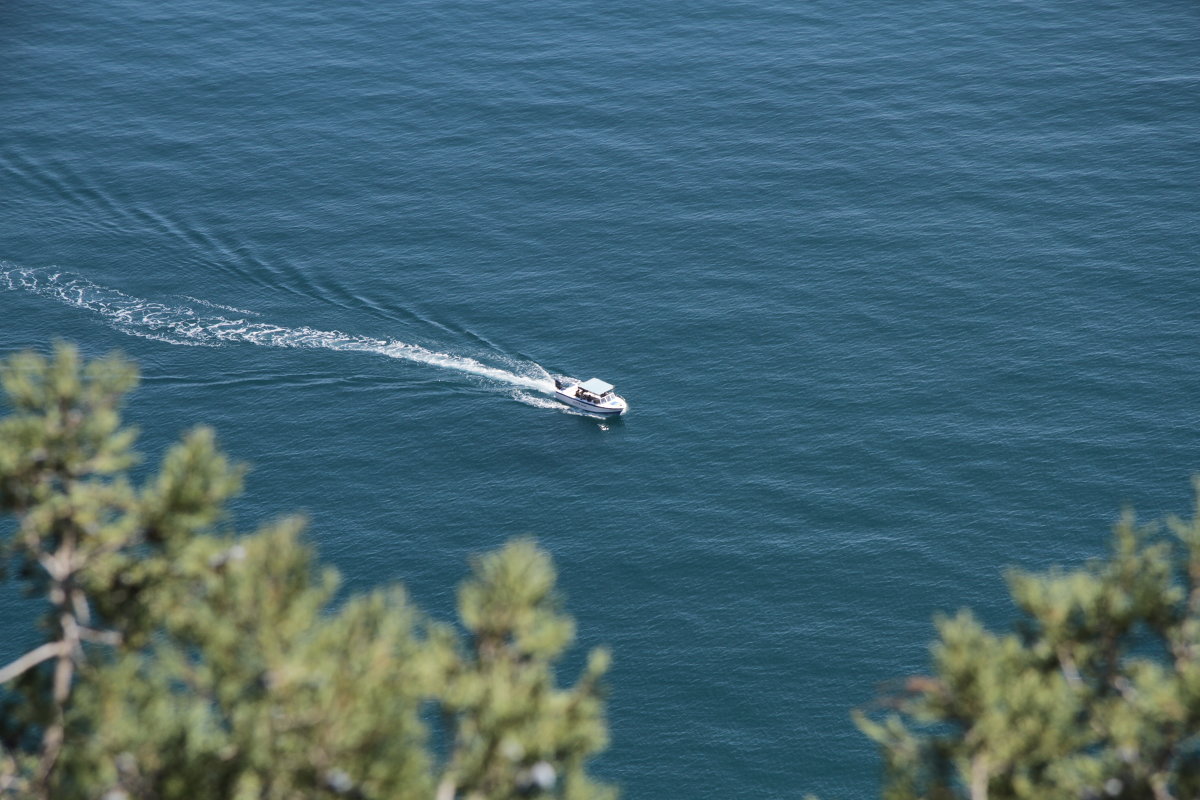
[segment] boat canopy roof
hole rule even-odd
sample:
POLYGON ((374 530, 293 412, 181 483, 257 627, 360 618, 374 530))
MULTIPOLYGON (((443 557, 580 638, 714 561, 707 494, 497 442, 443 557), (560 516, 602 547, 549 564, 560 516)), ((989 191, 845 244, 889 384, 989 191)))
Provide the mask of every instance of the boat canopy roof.
POLYGON ((602 395, 614 389, 614 386, 596 378, 592 378, 578 385, 583 389, 588 392, 598 395, 602 395))

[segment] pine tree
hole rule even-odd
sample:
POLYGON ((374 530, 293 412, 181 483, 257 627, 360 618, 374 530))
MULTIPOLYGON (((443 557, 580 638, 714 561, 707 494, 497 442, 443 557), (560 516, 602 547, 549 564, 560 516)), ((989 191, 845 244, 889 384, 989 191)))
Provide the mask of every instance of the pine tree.
POLYGON ((889 800, 969 798, 973 800, 1060 799, 1189 800, 1200 797, 1200 504, 1191 521, 1168 520, 1173 539, 1162 538, 1156 526, 1140 527, 1129 513, 1116 525, 1111 556, 1076 569, 1036 574, 1013 570, 1007 577, 1012 596, 1023 616, 1015 632, 991 634, 968 611, 937 621, 939 637, 933 648, 934 675, 909 678, 902 690, 883 698, 875 714, 856 713, 859 726, 882 746, 886 770, 883 796, 889 800))
POLYGON ((580 685, 570 690, 556 690, 551 667, 574 637, 573 621, 560 612, 554 590, 556 573, 548 556, 528 540, 517 540, 499 552, 475 559, 473 579, 460 587, 459 613, 471 635, 469 652, 457 656, 448 673, 442 700, 454 739, 454 753, 439 787, 438 800, 449 800, 458 793, 469 799, 505 800, 551 788, 561 781, 566 798, 610 797, 611 793, 593 784, 583 771, 584 758, 607 744, 597 683, 608 665, 608 653, 594 650, 580 685))
POLYGON ((197 428, 169 451, 156 474, 139 488, 129 481, 135 431, 121 425, 119 405, 136 382, 136 369, 118 356, 82 364, 75 348, 59 344, 52 360, 30 352, 11 357, 0 371, 13 413, 0 421, 0 509, 16 517, 3 550, 8 567, 45 606, 44 642, 0 669, 0 795, 63 798, 398 798, 610 797, 612 792, 588 779, 583 763, 607 741, 599 684, 607 656, 598 650, 576 688, 559 689, 552 668, 573 638, 573 622, 559 610, 553 567, 547 554, 526 540, 477 559, 474 577, 460 590, 466 640, 451 626, 432 622, 414 608, 398 586, 335 603, 336 572, 318 567, 297 519, 285 519, 246 537, 231 533, 224 503, 240 490, 242 469, 219 452, 212 430, 197 428), (431 710, 448 724, 445 753, 430 744, 425 719, 431 710))

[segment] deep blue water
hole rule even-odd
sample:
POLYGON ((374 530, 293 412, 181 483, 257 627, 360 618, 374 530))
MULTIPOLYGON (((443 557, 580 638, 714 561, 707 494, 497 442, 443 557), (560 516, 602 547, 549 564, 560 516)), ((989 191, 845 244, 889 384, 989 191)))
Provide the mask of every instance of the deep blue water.
MULTIPOLYGON (((633 798, 873 796, 879 761, 848 717, 883 681, 924 667, 933 614, 970 604, 995 626, 1012 618, 1000 570, 1068 563, 1099 554, 1122 502, 1149 516, 1186 511, 1200 443, 1200 8, 1193 1, 1032 3, 541 0, 510 4, 442 0, 399 4, 100 0, 76 4, 3 3, 0 13, 0 352, 71 339, 93 356, 118 347, 140 361, 145 377, 129 408, 151 461, 187 426, 213 423, 229 453, 254 465, 236 515, 242 529, 295 509, 311 516, 311 538, 354 590, 400 579, 426 610, 448 618, 467 556, 530 532, 554 553, 583 646, 611 645, 611 748, 594 770, 633 798), (633 406, 625 419, 604 422, 557 408, 543 391, 551 375, 597 376, 616 384, 633 406)), ((9 586, 0 597, 0 659, 14 657, 30 636, 27 612, 9 586)))

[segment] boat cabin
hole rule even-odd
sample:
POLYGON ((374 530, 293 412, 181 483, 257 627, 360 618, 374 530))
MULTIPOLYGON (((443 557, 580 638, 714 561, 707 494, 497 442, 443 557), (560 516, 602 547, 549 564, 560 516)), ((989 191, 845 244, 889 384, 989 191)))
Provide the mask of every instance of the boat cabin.
POLYGON ((614 390, 614 386, 596 378, 592 378, 579 384, 575 392, 576 397, 585 401, 595 403, 603 402, 608 394, 614 390))

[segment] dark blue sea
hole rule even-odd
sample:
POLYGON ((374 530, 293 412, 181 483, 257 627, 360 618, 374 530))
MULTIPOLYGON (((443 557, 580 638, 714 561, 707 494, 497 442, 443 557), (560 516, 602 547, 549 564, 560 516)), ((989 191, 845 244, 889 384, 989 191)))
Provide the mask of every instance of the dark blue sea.
MULTIPOLYGON (((68 338, 92 356, 118 348, 139 361, 145 378, 128 407, 150 465, 183 429, 209 422, 232 455, 253 465, 235 519, 242 531, 294 510, 309 515, 311 540, 353 591, 402 580, 425 610, 449 619, 468 556, 531 533, 553 553, 581 636, 562 677, 571 680, 587 646, 611 645, 611 747, 593 770, 632 798, 877 796, 880 761, 848 716, 889 679, 925 669, 934 614, 972 605, 994 627, 1013 619, 1001 572, 1008 566, 1040 568, 1099 555, 1124 503, 1150 518, 1191 508, 1189 477, 1200 466, 1200 7, 1192 0, 994 1, 579 0, 241 3, 228 0, 106 0, 59 4, 14 1, 0 4, 0 354, 68 338), (630 401, 625 418, 601 420, 558 406, 546 391, 553 377, 604 378, 630 401)), ((13 584, 0 594, 0 658, 7 662, 37 635, 13 584)))

